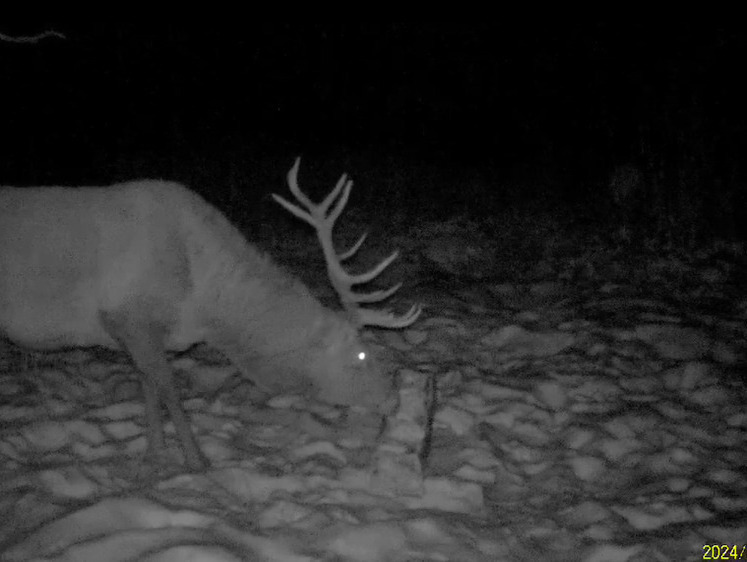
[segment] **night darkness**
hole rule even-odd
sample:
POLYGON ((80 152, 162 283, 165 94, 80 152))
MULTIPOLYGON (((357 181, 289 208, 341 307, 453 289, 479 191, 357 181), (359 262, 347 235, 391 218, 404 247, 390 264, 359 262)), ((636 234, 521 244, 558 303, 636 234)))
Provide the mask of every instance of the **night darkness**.
MULTIPOLYGON (((218 201, 228 192, 252 200, 277 187, 297 153, 320 180, 348 171, 357 179, 360 200, 377 206, 392 200, 407 214, 491 216, 526 205, 568 210, 580 220, 621 215, 608 186, 617 168, 631 163, 640 171, 642 188, 626 200, 623 211, 649 222, 666 215, 668 228, 677 230, 683 220, 700 235, 743 236, 744 210, 745 90, 743 72, 746 36, 726 28, 685 25, 656 26, 601 23, 537 26, 509 22, 501 24, 262 24, 200 28, 196 27, 45 23, 34 25, 62 31, 68 39, 49 38, 34 45, 1 44, 0 53, 4 72, 2 184, 99 184, 141 177, 176 179, 218 201)), ((10 34, 33 34, 28 26, 4 30, 10 34)))
POLYGON ((0 560, 192 560, 333 561, 616 562, 747 559, 747 366, 747 33, 741 20, 729 25, 629 23, 350 24, 248 23, 241 21, 200 26, 42 21, 0 25, 0 187, 0 211, 0 560), (345 172, 355 183, 346 205, 322 211, 293 188, 296 171, 300 188, 319 203, 345 172))

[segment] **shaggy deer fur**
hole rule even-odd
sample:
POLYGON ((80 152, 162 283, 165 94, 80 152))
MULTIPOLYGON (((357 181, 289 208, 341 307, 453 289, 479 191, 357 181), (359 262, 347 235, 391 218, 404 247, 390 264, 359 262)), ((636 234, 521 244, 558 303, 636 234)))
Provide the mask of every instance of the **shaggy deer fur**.
POLYGON ((0 332, 20 345, 45 350, 69 347, 100 346, 125 349, 143 378, 149 453, 163 451, 164 439, 160 405, 165 404, 190 469, 200 469, 206 465, 181 404, 166 350, 183 350, 202 341, 220 350, 242 373, 268 392, 303 391, 332 403, 381 407, 392 393, 392 378, 378 369, 360 342, 357 325, 348 316, 323 307, 302 283, 246 241, 219 211, 185 187, 172 182, 145 180, 104 187, 64 188, 0 188, 0 332))

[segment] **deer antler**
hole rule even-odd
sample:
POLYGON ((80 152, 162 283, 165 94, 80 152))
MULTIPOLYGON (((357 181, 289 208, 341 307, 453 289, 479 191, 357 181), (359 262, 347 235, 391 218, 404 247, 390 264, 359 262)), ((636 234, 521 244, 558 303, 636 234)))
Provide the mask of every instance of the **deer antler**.
POLYGON ((358 303, 372 303, 384 300, 394 294, 403 284, 399 283, 388 289, 364 293, 354 293, 352 286, 369 282, 382 273, 398 256, 399 252, 395 251, 377 265, 367 272, 355 275, 346 272, 342 266, 342 262, 352 257, 359 249, 367 237, 367 233, 363 234, 353 246, 345 252, 338 254, 334 248, 332 233, 335 222, 346 206, 353 183, 344 173, 333 189, 320 204, 314 204, 298 187, 297 176, 300 165, 299 156, 287 176, 290 190, 302 207, 293 204, 276 194, 272 195, 275 200, 291 213, 314 227, 323 250, 330 280, 338 295, 344 308, 355 317, 360 324, 391 328, 401 328, 409 326, 416 321, 422 311, 420 305, 413 305, 406 314, 398 316, 389 311, 375 310, 359 307, 358 303), (333 209, 327 212, 336 199, 333 209))

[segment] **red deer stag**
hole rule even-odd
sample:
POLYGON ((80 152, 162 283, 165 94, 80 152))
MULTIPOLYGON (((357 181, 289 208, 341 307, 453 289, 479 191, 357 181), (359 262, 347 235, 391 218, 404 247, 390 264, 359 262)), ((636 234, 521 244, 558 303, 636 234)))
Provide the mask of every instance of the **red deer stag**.
POLYGON ((284 207, 316 228, 331 279, 347 312, 343 315, 323 306, 300 281, 251 245, 217 209, 179 183, 146 180, 101 187, 0 188, 0 332, 20 345, 40 349, 99 346, 126 350, 141 375, 144 393, 149 455, 165 450, 161 404, 171 418, 188 467, 196 471, 207 465, 184 412, 167 354, 203 342, 221 351, 242 373, 266 392, 307 392, 333 404, 374 406, 391 405, 392 379, 367 354, 357 332, 365 324, 399 329, 415 322, 421 310, 415 305, 403 317, 357 306, 386 299, 399 288, 356 295, 350 287, 373 279, 398 256, 396 252, 366 274, 350 275, 339 264, 358 250, 365 236, 349 251, 338 256, 332 244, 332 227, 346 204, 352 184, 344 175, 320 205, 314 205, 297 187, 299 159, 287 175, 290 189, 305 210, 275 196, 284 207))

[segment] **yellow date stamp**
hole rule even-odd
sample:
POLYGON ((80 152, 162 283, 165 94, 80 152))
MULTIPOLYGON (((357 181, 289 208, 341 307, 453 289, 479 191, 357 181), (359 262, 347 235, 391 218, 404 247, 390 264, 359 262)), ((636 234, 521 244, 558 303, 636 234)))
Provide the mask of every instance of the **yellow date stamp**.
POLYGON ((720 560, 747 560, 747 545, 713 544, 703 545, 703 560, 711 560, 715 561, 720 560))

